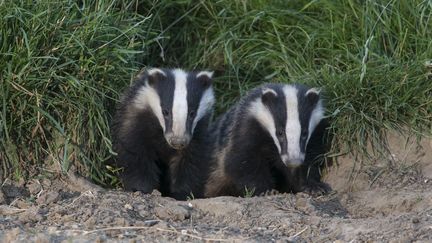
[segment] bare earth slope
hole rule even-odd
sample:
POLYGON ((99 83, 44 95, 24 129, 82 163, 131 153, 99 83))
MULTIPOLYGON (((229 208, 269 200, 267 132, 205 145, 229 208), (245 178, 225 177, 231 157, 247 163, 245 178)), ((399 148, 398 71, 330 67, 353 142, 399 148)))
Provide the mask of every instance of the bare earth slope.
MULTIPOLYGON (((326 242, 330 241, 353 242, 371 241, 384 242, 405 242, 409 241, 432 242, 432 145, 429 140, 423 141, 421 149, 415 146, 391 149, 401 153, 395 153, 386 161, 381 161, 373 166, 364 165, 360 174, 352 184, 347 182, 353 165, 349 157, 339 159, 339 167, 333 169, 326 175, 326 179, 333 187, 334 191, 326 196, 314 197, 301 193, 296 195, 286 194, 248 198, 221 197, 210 199, 197 199, 184 202, 162 197, 156 192, 151 195, 110 190, 103 190, 90 186, 74 186, 72 182, 58 179, 35 179, 27 182, 13 183, 8 180, 3 183, 0 193, 0 242, 10 242, 35 241, 42 242, 55 241, 89 242, 109 240, 119 240, 128 242, 132 240, 157 241, 203 241, 207 240, 261 242, 275 241, 280 242, 326 242)), ((400 138, 396 137, 393 144, 399 144, 400 138)))

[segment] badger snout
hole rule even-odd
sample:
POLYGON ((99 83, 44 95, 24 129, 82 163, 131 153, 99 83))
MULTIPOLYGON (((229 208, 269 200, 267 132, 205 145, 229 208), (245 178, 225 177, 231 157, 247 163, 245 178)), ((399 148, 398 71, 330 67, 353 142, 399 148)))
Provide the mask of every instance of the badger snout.
POLYGON ((191 139, 190 136, 170 136, 166 138, 169 145, 173 148, 177 150, 180 150, 186 148, 189 144, 191 139))
POLYGON ((290 167, 297 167, 303 164, 304 160, 304 156, 301 156, 290 158, 290 156, 283 154, 282 156, 281 154, 281 159, 285 166, 290 167))

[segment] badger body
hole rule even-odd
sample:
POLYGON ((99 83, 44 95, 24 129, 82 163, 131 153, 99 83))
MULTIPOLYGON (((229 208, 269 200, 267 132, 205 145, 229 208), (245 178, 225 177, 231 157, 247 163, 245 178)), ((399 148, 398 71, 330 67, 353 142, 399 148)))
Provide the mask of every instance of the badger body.
POLYGON ((204 184, 208 174, 208 161, 210 140, 207 135, 214 102, 214 96, 212 86, 212 73, 204 71, 200 72, 186 72, 180 69, 151 69, 138 75, 134 84, 125 91, 117 108, 112 127, 113 148, 117 155, 115 159, 116 165, 123 167, 120 177, 125 189, 131 191, 141 191, 148 194, 157 188, 165 196, 169 196, 183 200, 190 196, 203 197, 204 184))
POLYGON ((324 108, 317 89, 311 88, 298 84, 287 85, 279 84, 266 84, 252 90, 213 124, 212 131, 214 138, 212 157, 213 165, 205 190, 205 195, 209 197, 226 195, 241 196, 251 192, 256 195, 273 190, 281 192, 320 191, 326 191, 330 188, 324 183, 320 182, 319 161, 323 156, 326 150, 324 138, 326 122, 323 118, 324 108))

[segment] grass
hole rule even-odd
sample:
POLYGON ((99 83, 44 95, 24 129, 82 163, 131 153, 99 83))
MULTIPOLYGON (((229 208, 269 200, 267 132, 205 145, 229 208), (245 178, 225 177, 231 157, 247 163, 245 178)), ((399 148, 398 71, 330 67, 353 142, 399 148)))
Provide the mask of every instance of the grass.
POLYGON ((244 189, 244 196, 245 198, 249 198, 253 197, 253 196, 255 192, 255 187, 250 189, 245 186, 244 189))
POLYGON ((128 85, 138 70, 147 66, 159 66, 212 69, 216 71, 216 87, 218 99, 218 113, 223 111, 248 90, 262 82, 298 82, 323 87, 334 134, 334 153, 354 152, 367 156, 367 145, 385 148, 385 133, 390 130, 422 136, 432 134, 432 83, 424 64, 432 58, 432 2, 423 0, 404 1, 335 1, 329 0, 305 1, 223 0, 219 1, 165 0, 155 1, 86 0, 79 2, 66 0, 37 2, 26 0, 13 1, 0 1, 0 96, 0 155, 2 176, 27 177, 39 173, 44 164, 56 163, 66 170, 73 164, 85 175, 102 184, 115 184, 117 179, 103 166, 112 154, 109 127, 114 106, 122 90, 128 85))

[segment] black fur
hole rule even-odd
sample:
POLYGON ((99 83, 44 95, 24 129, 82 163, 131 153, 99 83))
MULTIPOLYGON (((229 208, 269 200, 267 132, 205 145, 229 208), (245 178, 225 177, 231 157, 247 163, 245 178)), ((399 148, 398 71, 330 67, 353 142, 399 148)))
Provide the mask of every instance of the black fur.
MULTIPOLYGON (((123 168, 120 177, 125 189, 129 191, 141 191, 145 193, 150 193, 155 189, 159 190, 163 196, 170 196, 184 201, 188 196, 203 197, 204 184, 208 174, 209 149, 210 141, 208 135, 208 127, 212 112, 207 113, 203 118, 199 120, 192 135, 191 141, 187 147, 181 150, 174 150, 166 141, 163 130, 157 118, 151 109, 135 109, 132 104, 138 93, 139 89, 145 85, 147 81, 156 89, 159 95, 162 108, 168 110, 172 109, 174 86, 171 70, 163 69, 168 77, 156 77, 157 81, 146 73, 139 75, 133 86, 126 90, 117 109, 112 126, 113 150, 118 154, 115 158, 116 165, 123 168), (130 125, 125 125, 127 121, 130 125)), ((197 109, 204 90, 211 86, 211 80, 204 77, 199 80, 195 78, 197 72, 189 72, 187 84, 188 94, 187 98, 189 109, 197 109)), ((170 131, 172 124, 171 119, 165 118, 167 131, 170 131)))
MULTIPOLYGON (((290 168, 282 167, 280 171, 284 171, 281 177, 276 176, 275 185, 276 190, 283 192, 291 192, 295 193, 300 192, 306 192, 312 194, 322 194, 331 191, 331 187, 327 184, 321 181, 321 170, 326 166, 327 160, 329 165, 331 164, 325 156, 326 153, 329 152, 331 139, 330 134, 328 130, 329 124, 327 119, 323 119, 317 126, 311 136, 306 149, 306 156, 304 164, 297 168, 290 168)), ((277 169, 273 172, 277 174, 277 169)))
MULTIPOLYGON (((281 192, 294 192, 307 191, 312 192, 321 191, 325 192, 330 189, 327 184, 321 182, 320 168, 327 150, 326 130, 327 122, 322 120, 312 134, 306 149, 306 157, 304 163, 296 168, 289 168, 281 161, 279 153, 272 138, 256 119, 251 117, 248 108, 251 102, 262 96, 262 102, 267 104, 276 122, 284 121, 291 114, 286 114, 284 102, 280 84, 265 84, 251 91, 227 112, 218 119, 212 126, 212 132, 215 138, 213 152, 213 166, 210 177, 206 185, 206 197, 227 195, 236 196, 244 196, 247 191, 257 195, 273 190, 281 192), (271 93, 262 95, 265 88, 270 88, 276 92, 279 100, 273 99, 271 93)), ((318 95, 307 100, 302 100, 299 104, 301 124, 308 124, 312 109, 319 99, 318 95)), ((295 85, 298 90, 299 96, 303 95, 309 89, 302 85, 295 85)), ((284 126, 284 124, 276 124, 276 129, 284 126)), ((283 142, 284 135, 278 140, 283 142)), ((307 130, 301 132, 307 134, 307 130)), ((301 143, 305 143, 302 138, 301 143)))

